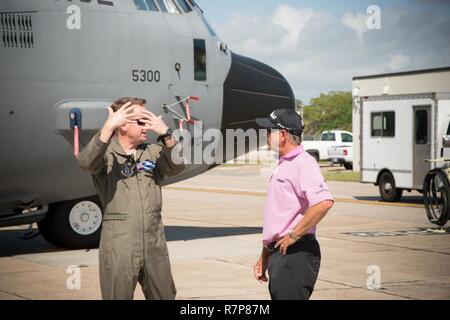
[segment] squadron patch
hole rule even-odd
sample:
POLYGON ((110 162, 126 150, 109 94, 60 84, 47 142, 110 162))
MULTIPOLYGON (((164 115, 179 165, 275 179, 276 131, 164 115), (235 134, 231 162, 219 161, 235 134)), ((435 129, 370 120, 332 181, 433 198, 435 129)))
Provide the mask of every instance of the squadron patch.
POLYGON ((134 175, 135 171, 135 166, 129 163, 125 163, 124 165, 123 163, 121 170, 121 174, 126 177, 130 177, 134 175))

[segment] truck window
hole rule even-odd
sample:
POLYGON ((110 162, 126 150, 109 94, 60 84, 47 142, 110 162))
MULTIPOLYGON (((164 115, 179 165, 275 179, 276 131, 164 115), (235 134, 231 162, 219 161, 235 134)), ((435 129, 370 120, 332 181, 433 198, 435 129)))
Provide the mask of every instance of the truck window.
POLYGON ((321 141, 336 141, 335 133, 327 132, 328 133, 323 133, 321 137, 321 141))
POLYGON ((371 114, 371 137, 395 137, 395 112, 375 112, 371 114))
POLYGON ((194 39, 194 79, 197 81, 206 81, 207 76, 206 71, 206 47, 205 40, 201 39, 194 39))
POLYGON ((353 142, 353 138, 352 135, 345 133, 341 133, 341 136, 342 142, 349 142, 349 143, 353 142))
POLYGON ((428 140, 428 114, 427 110, 417 110, 415 113, 415 130, 416 128, 415 137, 415 143, 418 144, 427 144, 428 140))
POLYGON ((447 135, 450 135, 450 123, 449 123, 447 131, 447 135))

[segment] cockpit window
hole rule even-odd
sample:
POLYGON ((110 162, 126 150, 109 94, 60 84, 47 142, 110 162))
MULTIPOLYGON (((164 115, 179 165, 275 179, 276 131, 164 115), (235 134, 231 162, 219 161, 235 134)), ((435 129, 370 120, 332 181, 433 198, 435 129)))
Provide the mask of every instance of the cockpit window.
POLYGON ((138 10, 153 11, 158 11, 158 9, 155 3, 154 4, 154 0, 134 0, 134 4, 135 3, 138 10))
POLYGON ((197 4, 194 0, 187 0, 191 5, 193 7, 197 7, 203 14, 203 11, 197 4))
POLYGON ((207 77, 206 70, 206 47, 205 40, 201 39, 194 39, 194 79, 197 81, 206 81, 207 77))
POLYGON ((186 1, 187 0, 177 0, 177 1, 179 5, 184 11, 186 13, 190 12, 191 11, 192 11, 191 7, 190 7, 186 1))
POLYGON ((163 12, 165 12, 177 14, 181 14, 181 12, 180 10, 174 2, 173 0, 157 0, 160 8, 163 12))

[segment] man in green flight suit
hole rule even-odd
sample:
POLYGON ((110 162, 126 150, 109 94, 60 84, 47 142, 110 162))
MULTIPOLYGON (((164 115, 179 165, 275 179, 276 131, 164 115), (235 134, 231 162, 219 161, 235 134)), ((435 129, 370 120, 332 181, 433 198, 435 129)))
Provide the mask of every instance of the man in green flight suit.
POLYGON ((162 205, 161 182, 164 176, 172 176, 181 172, 185 167, 181 157, 182 149, 163 120, 147 110, 144 99, 125 97, 117 100, 108 108, 109 116, 100 132, 95 135, 89 143, 79 154, 77 158, 80 167, 92 174, 95 186, 103 206, 104 212, 99 252, 100 285, 103 299, 132 299, 137 282, 141 284, 146 299, 175 299, 176 291, 171 272, 170 264, 161 216, 162 205), (148 130, 159 136, 157 144, 146 144, 148 130))

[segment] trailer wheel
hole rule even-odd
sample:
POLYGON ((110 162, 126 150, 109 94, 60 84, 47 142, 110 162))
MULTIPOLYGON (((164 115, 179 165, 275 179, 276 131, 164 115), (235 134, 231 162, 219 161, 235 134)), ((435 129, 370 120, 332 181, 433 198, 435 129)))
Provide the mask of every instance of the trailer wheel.
POLYGON ((85 249, 98 247, 100 239, 102 216, 102 211, 100 203, 97 197, 91 197, 89 198, 74 200, 52 204, 49 207, 49 211, 44 219, 37 224, 42 235, 46 240, 54 245, 70 249, 85 249))
POLYGON ((391 173, 387 172, 383 172, 380 177, 379 180, 379 189, 380 195, 383 200, 383 201, 390 202, 395 202, 399 201, 402 196, 403 190, 398 188, 396 188, 395 180, 391 173))

